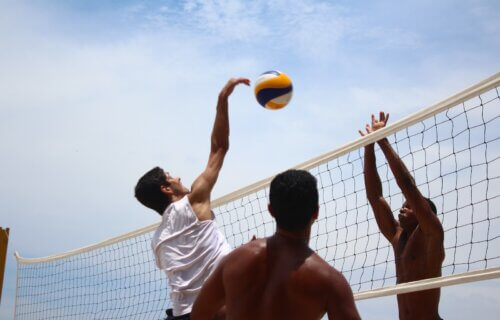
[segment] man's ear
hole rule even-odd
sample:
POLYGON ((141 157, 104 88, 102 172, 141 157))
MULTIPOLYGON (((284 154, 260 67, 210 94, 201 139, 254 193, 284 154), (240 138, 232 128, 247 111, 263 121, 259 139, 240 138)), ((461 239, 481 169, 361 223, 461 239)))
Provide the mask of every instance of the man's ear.
POLYGON ((318 219, 319 213, 319 206, 318 204, 312 216, 312 221, 316 221, 318 219))
POLYGON ((172 195, 173 194, 173 190, 169 187, 171 186, 162 185, 160 188, 161 192, 168 196, 172 195))
POLYGON ((274 217, 274 213, 273 215, 271 204, 269 202, 268 206, 268 210, 271 216, 274 217))

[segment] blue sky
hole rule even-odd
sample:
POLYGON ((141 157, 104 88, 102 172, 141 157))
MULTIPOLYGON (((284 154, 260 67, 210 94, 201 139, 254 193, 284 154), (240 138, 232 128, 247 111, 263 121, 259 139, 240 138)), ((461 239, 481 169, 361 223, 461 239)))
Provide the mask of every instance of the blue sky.
POLYGON ((0 226, 11 228, 11 234, 0 317, 12 315, 15 284, 14 249, 26 257, 46 256, 101 241, 158 221, 158 216, 142 208, 133 197, 133 186, 140 175, 154 165, 161 165, 190 184, 206 163, 217 94, 229 77, 244 76, 254 79, 262 72, 273 68, 286 72, 294 83, 294 96, 290 106, 277 112, 262 109, 256 102, 250 88, 237 88, 230 101, 231 147, 214 193, 215 198, 335 148, 358 137, 357 131, 369 118, 370 113, 385 109, 394 121, 453 94, 500 70, 500 12, 494 1, 424 1, 414 2, 388 1, 236 1, 4 1, 0 2, 0 121, 0 226))

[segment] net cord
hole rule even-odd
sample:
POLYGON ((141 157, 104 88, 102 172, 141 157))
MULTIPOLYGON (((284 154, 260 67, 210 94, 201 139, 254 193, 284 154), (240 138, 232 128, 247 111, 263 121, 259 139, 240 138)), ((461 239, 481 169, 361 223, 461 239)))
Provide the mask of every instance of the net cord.
MULTIPOLYGON (((414 113, 377 131, 359 138, 332 151, 311 159, 292 168, 307 170, 375 142, 396 132, 428 118, 436 114, 466 101, 485 92, 497 87, 500 85, 500 71, 493 75, 466 89, 442 101, 414 113)), ((22 257, 16 252, 15 257, 18 264, 33 264, 52 261, 91 251, 100 248, 137 236, 153 231, 158 227, 159 222, 98 243, 51 256, 36 258, 26 258, 22 257)), ((239 198, 263 189, 269 185, 274 176, 271 176, 221 197, 211 202, 213 208, 215 208, 239 198)))
POLYGON ((406 293, 444 287, 454 285, 500 278, 500 267, 491 268, 477 271, 466 272, 459 274, 427 279, 399 284, 392 286, 355 293, 354 296, 355 300, 360 300, 406 293))

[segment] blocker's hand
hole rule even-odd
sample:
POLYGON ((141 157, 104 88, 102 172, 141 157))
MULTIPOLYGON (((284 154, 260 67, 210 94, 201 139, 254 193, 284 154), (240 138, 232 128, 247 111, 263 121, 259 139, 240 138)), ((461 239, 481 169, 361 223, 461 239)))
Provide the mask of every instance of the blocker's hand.
POLYGON ((240 78, 231 78, 223 88, 220 93, 219 96, 221 98, 228 98, 231 94, 236 86, 240 84, 244 84, 248 86, 250 85, 250 80, 246 78, 240 78))
POLYGON ((380 129, 386 126, 387 123, 389 118, 389 114, 387 112, 387 114, 382 111, 381 111, 379 115, 379 119, 378 121, 372 113, 371 118, 371 126, 367 123, 365 127, 366 132, 365 134, 362 130, 358 130, 361 136, 364 136, 380 129))

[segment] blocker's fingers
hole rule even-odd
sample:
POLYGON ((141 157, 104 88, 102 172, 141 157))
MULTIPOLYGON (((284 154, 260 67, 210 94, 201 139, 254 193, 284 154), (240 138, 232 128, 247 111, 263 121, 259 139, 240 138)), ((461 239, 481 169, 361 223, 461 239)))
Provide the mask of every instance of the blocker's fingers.
POLYGON ((361 136, 365 136, 364 132, 362 130, 358 130, 358 131, 361 136))
POLYGON ((389 117, 389 113, 387 113, 385 119, 385 124, 387 124, 389 117))
POLYGON ((374 114, 372 114, 371 117, 372 124, 376 122, 376 120, 374 114))
POLYGON ((379 115, 379 119, 380 121, 384 121, 385 117, 385 115, 383 111, 380 111, 379 115))

